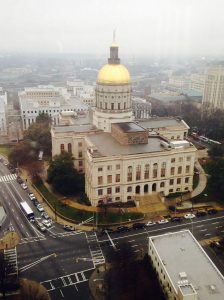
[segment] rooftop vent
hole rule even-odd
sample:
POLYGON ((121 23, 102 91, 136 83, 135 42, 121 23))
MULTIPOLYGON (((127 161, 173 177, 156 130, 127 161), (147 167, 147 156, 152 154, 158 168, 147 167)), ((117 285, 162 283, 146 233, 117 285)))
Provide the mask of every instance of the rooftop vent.
POLYGON ((187 275, 186 272, 180 272, 179 275, 180 279, 183 280, 187 279, 187 275))
POLYGON ((216 288, 216 286, 214 285, 210 285, 209 287, 212 292, 215 292, 216 288))

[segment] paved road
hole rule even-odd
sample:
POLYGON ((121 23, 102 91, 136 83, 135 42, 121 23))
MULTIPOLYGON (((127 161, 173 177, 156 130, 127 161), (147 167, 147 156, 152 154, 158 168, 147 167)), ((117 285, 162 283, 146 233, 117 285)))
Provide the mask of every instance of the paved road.
MULTIPOLYGON (((208 216, 191 220, 186 220, 181 223, 170 223, 163 225, 157 225, 141 230, 131 231, 127 233, 119 234, 111 234, 110 238, 98 235, 94 232, 65 232, 60 225, 56 223, 44 234, 38 231, 26 218, 20 208, 19 202, 25 199, 32 206, 31 202, 28 198, 27 192, 22 190, 19 184, 14 179, 8 182, 4 181, 0 182, 0 195, 6 207, 12 225, 21 237, 21 243, 17 246, 18 264, 21 276, 26 277, 42 282, 49 292, 53 300, 68 299, 91 299, 90 292, 88 286, 88 280, 91 274, 96 267, 105 262, 105 259, 113 245, 118 249, 123 240, 130 244, 136 253, 144 254, 147 250, 147 237, 179 230, 188 229, 192 231, 196 238, 200 241, 211 238, 224 233, 224 213, 219 213, 213 216, 208 216)), ((214 255, 210 248, 205 245, 205 249, 215 262, 222 273, 224 274, 224 265, 221 258, 214 255)), ((9 175, 8 170, 3 166, 0 167, 0 177, 9 175)), ((37 218, 41 218, 35 207, 32 207, 37 218)))

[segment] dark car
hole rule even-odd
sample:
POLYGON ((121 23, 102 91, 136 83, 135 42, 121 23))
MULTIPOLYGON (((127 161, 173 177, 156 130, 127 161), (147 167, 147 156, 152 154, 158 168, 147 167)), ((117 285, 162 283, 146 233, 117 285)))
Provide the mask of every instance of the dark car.
POLYGON ((196 214, 197 217, 202 217, 207 215, 208 214, 204 211, 197 211, 196 214))
POLYGON ((39 203, 37 200, 34 200, 33 202, 36 207, 39 203))
POLYGON ((130 231, 130 228, 126 226, 119 226, 118 228, 117 226, 116 232, 121 233, 122 232, 126 232, 130 231))
POLYGON ((102 236, 103 235, 107 233, 109 234, 114 233, 114 230, 110 228, 103 228, 101 232, 102 236))
POLYGON ((16 179, 19 184, 22 184, 23 182, 22 178, 19 176, 18 175, 16 179))
POLYGON ((181 222, 184 220, 180 217, 172 217, 171 220, 171 222, 181 222))
POLYGON ((217 210, 215 209, 209 209, 208 212, 209 215, 212 215, 217 213, 217 210))
POLYGON ((143 223, 134 223, 132 227, 134 230, 142 229, 145 228, 145 224, 143 223))

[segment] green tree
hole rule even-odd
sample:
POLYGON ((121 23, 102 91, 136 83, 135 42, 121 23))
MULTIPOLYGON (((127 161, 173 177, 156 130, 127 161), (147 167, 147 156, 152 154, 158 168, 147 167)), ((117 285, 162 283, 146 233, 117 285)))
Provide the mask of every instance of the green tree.
POLYGON ((83 192, 84 190, 84 178, 83 174, 78 173, 74 168, 73 158, 71 154, 67 152, 63 152, 62 154, 54 156, 53 160, 50 161, 50 164, 48 170, 48 182, 52 185, 55 190, 64 195, 69 195, 73 194, 77 192, 83 192))
POLYGON ((222 145, 214 144, 208 152, 208 154, 212 157, 222 157, 224 154, 224 145, 222 145))
POLYGON ((35 160, 37 160, 37 150, 36 152, 35 144, 30 141, 26 140, 14 146, 11 150, 8 157, 10 163, 14 165, 15 166, 19 165, 23 165, 25 163, 29 163, 35 160))
POLYGON ((209 180, 209 185, 214 193, 215 194, 219 194, 219 195, 224 193, 224 183, 223 185, 224 179, 224 160, 220 158, 217 158, 209 163, 207 166, 209 175, 210 175, 209 180))

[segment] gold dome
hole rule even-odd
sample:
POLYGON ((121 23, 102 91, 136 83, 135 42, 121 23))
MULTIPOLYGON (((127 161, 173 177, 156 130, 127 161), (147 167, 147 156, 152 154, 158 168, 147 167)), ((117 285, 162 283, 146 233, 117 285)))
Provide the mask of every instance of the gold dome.
POLYGON ((130 83, 130 75, 126 67, 120 64, 105 64, 100 70, 98 74, 97 83, 102 84, 126 84, 130 83))

